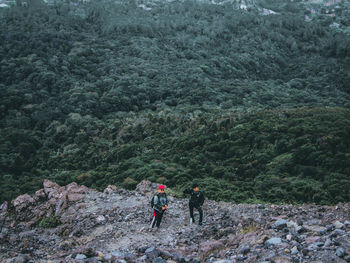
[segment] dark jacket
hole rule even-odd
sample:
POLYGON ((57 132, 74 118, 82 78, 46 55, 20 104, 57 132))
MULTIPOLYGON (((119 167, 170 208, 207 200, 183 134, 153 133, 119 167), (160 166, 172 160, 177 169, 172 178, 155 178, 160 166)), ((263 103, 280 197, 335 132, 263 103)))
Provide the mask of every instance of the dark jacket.
POLYGON ((168 201, 167 196, 165 193, 159 193, 155 195, 153 201, 153 208, 158 211, 160 212, 162 211, 162 207, 166 205, 168 205, 168 201))
POLYGON ((191 189, 187 189, 183 191, 185 192, 183 193, 187 194, 191 194, 190 195, 189 203, 195 207, 198 207, 203 205, 205 198, 204 193, 200 191, 200 190, 196 192, 191 189))

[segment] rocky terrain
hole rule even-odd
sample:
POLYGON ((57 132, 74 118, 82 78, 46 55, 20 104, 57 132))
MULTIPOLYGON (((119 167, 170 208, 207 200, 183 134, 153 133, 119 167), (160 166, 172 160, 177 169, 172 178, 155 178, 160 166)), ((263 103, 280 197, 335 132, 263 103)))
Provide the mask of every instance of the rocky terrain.
POLYGON ((0 261, 8 263, 31 262, 210 262, 273 262, 277 263, 294 262, 350 262, 350 238, 349 203, 332 206, 318 206, 310 204, 300 206, 286 205, 257 205, 237 204, 207 200, 204 207, 205 217, 203 227, 196 224, 189 225, 187 199, 179 199, 169 195, 170 203, 159 230, 149 230, 151 215, 150 200, 157 186, 147 181, 140 182, 135 191, 128 191, 111 186, 100 192, 72 183, 66 186, 60 186, 46 179, 42 188, 32 196, 27 194, 19 196, 10 203, 7 212, 4 204, 0 220, 1 231, 0 240, 0 261))

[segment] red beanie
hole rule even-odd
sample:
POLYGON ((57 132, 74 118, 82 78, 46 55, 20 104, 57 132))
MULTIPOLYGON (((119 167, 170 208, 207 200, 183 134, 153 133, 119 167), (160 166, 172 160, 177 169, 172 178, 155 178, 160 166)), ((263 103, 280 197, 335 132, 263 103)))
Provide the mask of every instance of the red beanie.
POLYGON ((158 189, 160 190, 165 189, 165 186, 163 185, 159 185, 158 189))

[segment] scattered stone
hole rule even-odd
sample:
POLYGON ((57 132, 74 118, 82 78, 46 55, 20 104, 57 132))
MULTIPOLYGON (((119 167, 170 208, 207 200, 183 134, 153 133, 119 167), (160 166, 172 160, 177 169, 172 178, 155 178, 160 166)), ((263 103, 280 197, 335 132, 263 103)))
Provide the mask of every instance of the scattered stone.
POLYGON ((286 227, 287 227, 287 225, 288 221, 283 219, 278 219, 274 224, 274 228, 280 230, 281 230, 286 227))
POLYGON ((145 255, 148 257, 146 258, 153 259, 155 258, 158 257, 159 254, 156 248, 155 247, 151 247, 149 248, 145 251, 145 255))
POLYGON ((167 260, 165 260, 161 258, 157 257, 158 258, 154 258, 152 261, 152 263, 167 263, 167 260))
POLYGON ((243 254, 244 255, 249 253, 250 251, 250 247, 248 245, 244 245, 239 251, 239 253, 243 254))
POLYGON ((350 227, 350 221, 346 221, 348 220, 344 221, 344 226, 348 228, 350 227))
POLYGON ((75 258, 75 259, 80 260, 86 259, 88 257, 83 254, 77 254, 75 258))
POLYGON ((15 207, 16 211, 17 212, 21 212, 19 211, 23 210, 34 203, 35 202, 33 198, 29 195, 28 194, 24 194, 19 196, 15 199, 12 201, 12 205, 15 207))
POLYGON ((343 258, 345 256, 345 252, 343 248, 340 247, 336 249, 336 254, 338 257, 343 258))
POLYGON ((327 247, 331 246, 332 242, 330 239, 327 239, 324 244, 325 247, 327 247))
POLYGON ((189 225, 188 214, 180 211, 188 211, 188 199, 181 199, 169 196, 169 209, 164 215, 161 227, 158 231, 147 231, 151 220, 152 211, 149 206, 150 198, 147 194, 155 192, 157 184, 146 181, 139 185, 138 191, 129 191, 112 186, 108 186, 103 193, 72 183, 66 186, 60 186, 46 179, 43 188, 32 195, 22 195, 13 200, 13 215, 6 217, 0 214, 0 222, 4 222, 0 236, 0 262, 60 262, 97 262, 140 263, 163 262, 174 263, 181 262, 186 263, 215 262, 219 263, 238 262, 254 263, 259 262, 279 263, 302 262, 350 262, 350 245, 348 213, 350 204, 339 204, 337 208, 329 206, 304 205, 300 206, 284 205, 263 205, 234 204, 205 200, 205 225, 199 228, 196 224, 189 225), (59 225, 55 228, 38 228, 41 218, 54 219, 59 225), (18 255, 18 252, 29 254, 28 258, 18 255))
POLYGON ((103 215, 99 215, 96 219, 96 222, 99 224, 106 221, 106 219, 103 215))
POLYGON ((117 190, 117 187, 114 185, 108 185, 107 189, 106 187, 103 192, 106 194, 111 194, 117 190))
POLYGON ((345 231, 340 229, 335 229, 330 235, 330 237, 335 238, 333 237, 342 236, 345 234, 345 231))
POLYGON ((266 241, 265 244, 267 247, 281 244, 282 242, 281 238, 277 237, 273 237, 275 238, 271 238, 266 241))
POLYGON ((270 262, 279 263, 292 263, 292 261, 289 257, 281 256, 277 256, 273 258, 272 258, 270 262))
POLYGON ((344 224, 338 221, 337 221, 333 223, 334 227, 337 229, 343 229, 344 228, 344 224))
POLYGON ((297 252, 299 252, 297 247, 295 246, 294 246, 291 251, 291 255, 295 255, 299 253, 297 252))

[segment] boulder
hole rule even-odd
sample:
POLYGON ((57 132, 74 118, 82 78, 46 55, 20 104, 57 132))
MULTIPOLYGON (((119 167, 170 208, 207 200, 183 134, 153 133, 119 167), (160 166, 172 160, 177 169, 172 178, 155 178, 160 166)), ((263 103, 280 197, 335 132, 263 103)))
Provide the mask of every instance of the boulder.
POLYGON ((117 190, 117 187, 114 185, 108 185, 107 189, 106 187, 103 192, 106 194, 111 194, 117 190))
POLYGON ((46 179, 45 179, 43 184, 44 188, 44 191, 47 196, 47 199, 56 198, 56 199, 60 196, 58 195, 64 191, 64 187, 59 186, 58 184, 46 179))
POLYGON ((142 180, 136 187, 136 191, 143 194, 151 193, 155 192, 160 184, 153 183, 147 180, 142 180))
POLYGON ((200 253, 204 255, 207 255, 211 253, 216 250, 218 250, 224 248, 224 246, 223 242, 219 241, 207 240, 209 241, 207 241, 200 243, 200 253))
POLYGON ((268 247, 281 244, 282 242, 281 238, 277 237, 272 237, 274 238, 271 238, 267 240, 266 239, 265 245, 268 247))
POLYGON ((44 189, 39 189, 41 190, 37 190, 34 195, 34 197, 35 201, 39 201, 46 200, 46 195, 44 189))
POLYGON ((68 193, 67 196, 68 201, 71 202, 76 202, 82 200, 84 197, 84 195, 77 193, 68 193))
POLYGON ((333 224, 336 229, 343 229, 344 228, 344 224, 338 221, 335 221, 333 224))
POLYGON ((145 254, 147 257, 148 258, 152 260, 157 257, 158 257, 159 254, 156 248, 155 247, 151 247, 147 249, 146 248, 145 254))
POLYGON ((19 196, 15 199, 12 202, 12 203, 15 208, 16 212, 22 211, 23 210, 34 203, 35 202, 33 198, 29 195, 28 194, 24 194, 19 196))
POLYGON ((88 188, 86 186, 82 185, 83 186, 78 186, 77 183, 73 182, 69 184, 66 187, 66 191, 69 193, 71 193, 84 194, 88 192, 88 188))
POLYGON ((274 224, 274 228, 280 230, 286 227, 287 227, 287 225, 288 221, 283 219, 278 219, 274 224))

